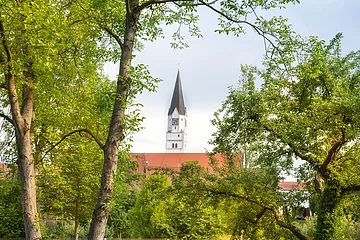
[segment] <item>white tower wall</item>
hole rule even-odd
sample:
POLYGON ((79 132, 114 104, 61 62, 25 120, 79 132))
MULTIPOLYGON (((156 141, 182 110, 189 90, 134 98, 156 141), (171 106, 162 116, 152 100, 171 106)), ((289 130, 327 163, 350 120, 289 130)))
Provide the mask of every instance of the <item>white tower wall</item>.
POLYGON ((180 76, 178 72, 171 103, 168 114, 168 123, 166 137, 166 152, 172 152, 177 153, 182 152, 186 152, 187 144, 187 117, 186 110, 183 97, 180 76))

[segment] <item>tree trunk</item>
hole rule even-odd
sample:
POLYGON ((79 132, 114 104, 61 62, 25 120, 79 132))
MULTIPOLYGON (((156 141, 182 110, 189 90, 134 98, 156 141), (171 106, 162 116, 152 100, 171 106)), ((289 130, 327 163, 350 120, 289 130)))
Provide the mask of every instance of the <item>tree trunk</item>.
POLYGON ((37 239, 41 239, 39 217, 37 214, 36 193, 35 174, 34 162, 33 160, 31 144, 30 130, 27 130, 25 134, 20 133, 18 147, 18 160, 22 191, 22 205, 25 227, 26 239, 32 240, 37 239))
POLYGON ((8 82, 9 97, 11 104, 11 111, 16 131, 16 136, 18 160, 18 164, 22 190, 22 206, 24 219, 26 238, 32 240, 41 239, 39 217, 37 211, 36 188, 36 177, 32 146, 31 129, 33 110, 33 92, 31 88, 27 86, 24 86, 22 108, 20 112, 13 76, 8 82))
POLYGON ((320 197, 317 215, 317 223, 315 235, 315 240, 333 240, 342 239, 341 233, 339 232, 341 223, 341 217, 343 212, 340 206, 341 196, 341 191, 340 187, 334 186, 327 186, 324 190, 320 197))
POLYGON ((72 239, 77 240, 78 240, 79 226, 79 218, 78 213, 75 217, 75 221, 74 234, 74 238, 72 239))
POLYGON ((117 168, 119 146, 124 137, 124 114, 126 106, 126 100, 131 82, 130 75, 132 55, 133 48, 139 14, 137 11, 136 14, 133 10, 137 5, 137 1, 130 1, 126 4, 131 4, 131 6, 126 6, 128 10, 126 16, 126 25, 119 70, 119 74, 117 82, 116 96, 107 140, 103 150, 104 150, 104 162, 98 200, 94 210, 88 239, 93 240, 103 240, 109 212, 109 203, 113 190, 114 178, 117 168))

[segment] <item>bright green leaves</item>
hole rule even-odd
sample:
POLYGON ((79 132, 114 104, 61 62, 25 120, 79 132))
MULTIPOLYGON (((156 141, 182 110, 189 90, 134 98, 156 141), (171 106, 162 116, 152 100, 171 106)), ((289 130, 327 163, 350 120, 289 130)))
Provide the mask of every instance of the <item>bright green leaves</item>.
MULTIPOLYGON (((282 16, 270 18, 272 19, 267 20, 258 13, 264 10, 268 10, 276 8, 285 8, 286 4, 293 3, 298 3, 298 1, 280 1, 276 0, 272 1, 246 1, 226 0, 219 3, 220 7, 219 25, 220 29, 217 29, 216 32, 235 35, 238 36, 246 32, 246 27, 253 29, 258 34, 264 38, 271 47, 275 47, 275 42, 280 42, 278 41, 291 31, 286 21, 282 16)), ((284 41, 280 43, 285 45, 284 41)))
MULTIPOLYGON (((184 164, 181 169, 178 175, 172 177, 172 181, 177 202, 182 202, 189 203, 188 207, 192 212, 213 211, 211 216, 214 216, 212 223, 208 228, 213 230, 213 236, 223 233, 227 233, 234 238, 241 237, 246 237, 252 239, 278 239, 282 237, 286 239, 292 239, 293 236, 279 227, 276 223, 271 209, 275 206, 280 208, 285 205, 291 198, 290 194, 279 194, 278 189, 278 180, 277 173, 271 170, 253 171, 234 165, 228 165, 224 164, 228 159, 224 159, 218 166, 214 168, 215 173, 206 172, 204 168, 193 162, 184 164)), ((283 216, 289 221, 295 216, 283 216)), ((186 218, 184 215, 183 220, 178 221, 182 223, 186 218)), ((204 213, 199 215, 206 217, 204 213)))
MULTIPOLYGON (((352 52, 343 56, 340 48, 341 34, 339 34, 328 44, 312 36, 300 43, 296 35, 291 46, 279 45, 281 51, 275 51, 271 58, 266 58, 264 62, 265 70, 260 70, 242 67, 243 76, 237 89, 230 89, 230 93, 222 108, 216 114, 213 123, 218 127, 218 131, 213 135, 212 143, 216 145, 215 151, 226 153, 237 152, 243 148, 248 150, 251 145, 251 154, 256 165, 263 168, 275 169, 280 172, 290 173, 295 170, 298 178, 304 181, 308 181, 310 186, 315 174, 322 177, 314 182, 321 187, 319 198, 318 220, 317 235, 318 239, 339 239, 343 233, 340 228, 341 203, 348 192, 358 191, 359 187, 359 159, 356 154, 359 150, 359 120, 358 111, 360 104, 358 91, 359 71, 359 52, 352 52), (257 78, 261 78, 263 82, 261 88, 255 89, 252 82, 257 78), (294 159, 306 161, 298 170, 294 165, 294 159)), ((284 39, 292 37, 285 34, 284 39)), ((315 190, 309 187, 309 191, 315 190)))
POLYGON ((18 173, 10 172, 6 174, 1 171, 0 173, 1 177, 0 184, 0 238, 17 238, 25 236, 21 204, 21 188, 19 178, 12 176, 18 173))
POLYGON ((127 81, 127 86, 129 90, 127 96, 119 99, 123 105, 126 109, 124 117, 124 134, 128 137, 127 141, 130 142, 132 141, 132 134, 139 131, 143 128, 141 125, 145 118, 140 114, 141 108, 144 105, 141 103, 137 103, 135 99, 140 94, 144 91, 155 92, 157 89, 157 85, 161 80, 157 78, 151 76, 149 71, 146 66, 142 64, 139 64, 134 67, 131 67, 130 76, 131 76, 129 81, 127 81))
POLYGON ((90 217, 97 199, 97 194, 99 186, 102 162, 102 152, 93 141, 80 136, 73 136, 72 139, 61 145, 59 148, 52 152, 51 164, 44 164, 41 169, 41 173, 38 178, 40 192, 39 196, 43 206, 43 212, 46 214, 53 214, 68 220, 78 219, 82 222, 86 222, 90 217))
POLYGON ((169 186, 167 183, 167 175, 152 174, 149 179, 143 186, 137 197, 135 205, 130 212, 130 217, 132 224, 132 235, 136 237, 149 238, 160 238, 167 237, 171 230, 165 227, 168 222, 164 213, 164 212, 169 210, 167 206, 171 200, 170 198, 166 196, 166 191, 169 186))
MULTIPOLYGON (((196 195, 189 195, 187 191, 189 184, 184 182, 188 181, 182 177, 188 175, 188 171, 194 170, 197 174, 192 176, 194 179, 200 177, 200 171, 204 172, 204 169, 191 163, 179 178, 173 178, 174 182, 173 186, 169 186, 169 180, 167 175, 153 174, 147 179, 138 195, 135 206, 129 212, 133 230, 133 237, 154 238, 169 238, 196 239, 213 238, 224 232, 225 224, 221 211, 212 206, 208 200, 204 196, 196 195)), ((191 184, 193 192, 204 193, 203 189, 191 184)))
MULTIPOLYGON (((265 64, 268 68, 263 71, 253 70, 242 67, 243 77, 239 89, 231 90, 229 96, 222 109, 216 115, 218 120, 213 122, 219 125, 219 131, 215 136, 214 141, 222 144, 221 140, 230 134, 236 150, 236 142, 241 145, 251 140, 252 143, 261 145, 262 151, 258 154, 263 155, 267 152, 272 155, 266 154, 266 158, 275 158, 269 162, 277 162, 281 159, 290 163, 294 152, 296 157, 303 160, 308 160, 312 164, 323 162, 334 140, 341 137, 341 129, 346 128, 348 141, 356 136, 354 131, 358 126, 353 108, 357 108, 353 100, 358 98, 349 88, 349 82, 358 70, 354 68, 355 64, 344 64, 344 68, 338 69, 339 63, 350 57, 338 57, 340 35, 328 45, 311 37, 304 45, 311 52, 302 54, 302 62, 296 66, 286 65, 290 68, 286 73, 291 75, 279 74, 276 69, 272 70, 275 65, 271 64, 265 64), (254 74, 263 79, 264 83, 261 89, 249 91, 248 85, 256 78, 254 74), (218 117, 223 114, 223 118, 218 117), (257 124, 258 128, 254 128, 257 124)), ((265 62, 277 62, 277 56, 265 62)), ((291 168, 291 164, 284 164, 282 169, 291 168)))

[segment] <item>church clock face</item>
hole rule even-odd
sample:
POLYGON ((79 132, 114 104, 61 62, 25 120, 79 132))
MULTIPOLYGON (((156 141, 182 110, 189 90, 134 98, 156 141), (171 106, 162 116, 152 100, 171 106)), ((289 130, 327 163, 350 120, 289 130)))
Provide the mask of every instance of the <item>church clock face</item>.
POLYGON ((174 118, 173 120, 172 118, 172 125, 178 125, 179 123, 179 119, 178 118, 174 118))

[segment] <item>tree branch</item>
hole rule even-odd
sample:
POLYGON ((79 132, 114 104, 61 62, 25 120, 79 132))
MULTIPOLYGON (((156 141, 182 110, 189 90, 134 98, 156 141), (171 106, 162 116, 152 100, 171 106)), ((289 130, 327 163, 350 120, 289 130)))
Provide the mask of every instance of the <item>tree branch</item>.
POLYGON ((107 25, 103 26, 104 30, 112 36, 116 41, 119 45, 121 49, 123 48, 123 44, 121 38, 116 34, 107 26, 105 26, 107 25))
POLYGON ((5 57, 1 51, 0 54, 0 64, 5 64, 5 57))
POLYGON ((0 26, 1 36, 2 44, 4 48, 6 55, 8 64, 9 63, 11 62, 11 53, 9 48, 7 44, 5 33, 5 28, 1 20, 0 22, 0 26))
POLYGON ((16 89, 14 76, 12 72, 13 70, 12 56, 9 45, 8 45, 6 36, 5 31, 6 33, 5 28, 2 21, 0 21, 0 36, 3 47, 5 51, 7 64, 7 72, 5 75, 6 85, 6 89, 8 93, 11 108, 12 116, 13 116, 12 121, 18 128, 21 123, 22 117, 21 118, 20 108, 18 100, 18 97, 16 89))
POLYGON ((323 177, 328 177, 329 173, 328 169, 327 168, 330 163, 335 159, 337 154, 340 150, 343 145, 347 142, 346 137, 346 132, 344 128, 341 129, 342 134, 341 138, 335 141, 335 142, 329 151, 327 156, 325 160, 321 166, 321 173, 323 177))
POLYGON ((268 209, 266 208, 261 208, 261 211, 256 215, 256 219, 255 220, 249 219, 248 219, 251 223, 255 225, 259 222, 262 217, 266 212, 268 209))
POLYGON ((243 196, 235 193, 216 190, 207 188, 208 191, 215 194, 228 196, 244 200, 255 204, 259 206, 263 209, 258 215, 257 213, 257 218, 262 216, 265 212, 264 210, 268 210, 270 210, 273 214, 277 224, 281 227, 287 229, 293 233, 298 239, 303 240, 307 240, 307 237, 300 232, 297 228, 297 227, 291 224, 284 222, 279 212, 274 206, 262 203, 247 196, 243 196))
POLYGON ((10 117, 5 114, 0 112, 0 117, 4 118, 4 119, 14 126, 16 126, 13 124, 15 124, 11 117, 10 117))
POLYGON ((134 9, 134 11, 139 12, 140 12, 144 9, 154 4, 158 4, 172 2, 174 3, 179 2, 191 2, 194 0, 150 0, 148 1, 147 1, 138 6, 134 9))
MULTIPOLYGON (((209 8, 221 16, 227 19, 228 21, 236 23, 241 24, 249 25, 256 33, 268 41, 274 48, 274 49, 278 49, 278 47, 273 43, 271 39, 266 36, 264 31, 262 30, 257 26, 245 20, 241 20, 235 19, 225 14, 211 5, 212 4, 207 3, 202 0, 199 0, 200 3, 209 8)), ((268 34, 274 37, 276 37, 270 34, 268 34)))
MULTIPOLYGON (((180 4, 176 2, 172 2, 179 7, 192 6, 190 7, 200 6, 204 6, 204 4, 202 3, 184 4, 180 4)), ((206 4, 212 5, 218 1, 219 0, 215 0, 213 1, 206 4)))
POLYGON ((308 238, 300 232, 298 228, 295 226, 291 224, 289 224, 283 221, 280 214, 276 208, 272 207, 272 208, 268 210, 271 210, 273 212, 276 222, 280 227, 287 229, 293 233, 298 239, 303 240, 307 240, 308 238))
POLYGON ((87 133, 93 138, 100 148, 101 149, 105 148, 104 147, 104 146, 100 141, 90 130, 86 129, 77 129, 79 130, 75 130, 63 136, 59 141, 54 144, 45 152, 43 156, 35 165, 36 165, 43 161, 47 154, 57 146, 62 143, 65 139, 76 133, 80 133, 83 132, 87 133))
POLYGON ((250 118, 251 119, 256 122, 260 125, 267 131, 274 134, 275 136, 285 144, 290 147, 294 154, 301 159, 308 162, 309 163, 315 168, 319 171, 319 167, 316 163, 311 157, 307 156, 303 153, 292 143, 288 141, 285 141, 281 135, 274 129, 260 122, 257 115, 250 118))

